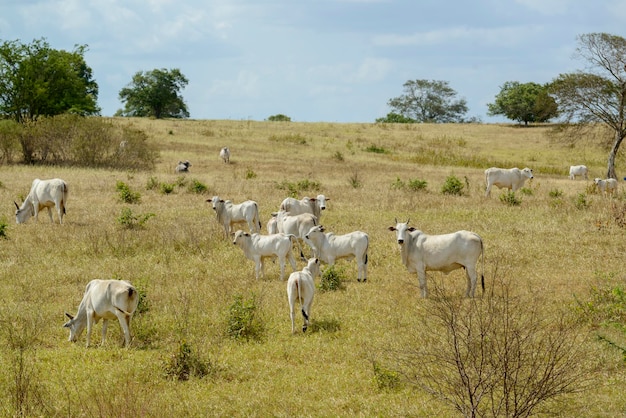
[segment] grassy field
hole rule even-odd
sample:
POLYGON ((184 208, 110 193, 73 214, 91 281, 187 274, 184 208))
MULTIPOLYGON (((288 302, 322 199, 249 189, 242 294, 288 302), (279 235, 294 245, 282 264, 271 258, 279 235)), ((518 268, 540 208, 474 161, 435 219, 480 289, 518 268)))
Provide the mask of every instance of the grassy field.
MULTIPOLYGON (((7 239, 1 239, 0 303, 0 411, 1 415, 134 417, 147 416, 452 416, 459 414, 446 403, 403 381, 388 386, 377 384, 376 364, 405 373, 393 360, 392 350, 416 347, 435 330, 428 327, 433 300, 420 299, 417 278, 402 265, 394 234, 387 229, 397 218, 433 235, 467 228, 481 235, 485 244, 485 278, 488 289, 503 281, 549 324, 576 312, 576 300, 588 301, 595 289, 625 285, 624 182, 615 200, 593 194, 592 177, 605 177, 607 152, 591 137, 572 145, 548 139, 546 127, 523 128, 503 125, 398 125, 125 119, 118 121, 145 130, 161 154, 154 172, 12 165, 0 167, 0 198, 7 239), (322 193, 331 198, 321 220, 327 231, 343 234, 358 229, 370 234, 368 283, 357 283, 355 261, 338 263, 345 274, 344 290, 317 293, 312 308, 312 326, 306 334, 291 334, 285 282, 279 282, 277 264, 268 263, 264 281, 254 279, 254 265, 224 235, 207 200, 216 195, 237 203, 250 198, 258 202, 263 226, 291 189, 300 197, 322 193), (130 327, 134 340, 129 349, 122 349, 119 324, 111 322, 106 344, 99 347, 101 323, 95 329, 90 349, 85 348, 85 334, 75 345, 67 341, 64 312, 75 313, 89 279, 117 278, 131 281, 143 292, 145 311, 136 314, 130 327), (64 226, 50 224, 46 212, 22 225, 15 225, 14 201, 21 202, 34 178, 62 177, 71 188, 64 226), (501 202, 499 188, 484 198, 484 170, 490 166, 533 168, 536 179, 526 184, 525 193, 518 192, 519 206, 501 202), (235 301, 254 301, 259 340, 242 341, 231 338, 227 332, 235 301), (172 379, 172 365, 187 347, 192 357, 208 367, 207 375, 183 381, 172 379), (142 228, 126 228, 118 221, 126 207, 136 216, 151 215, 142 228), (122 203, 115 187, 121 181, 140 194, 139 203, 122 203), (590 170, 590 180, 568 180, 568 168, 574 164, 586 164, 590 170), (440 192, 449 175, 461 180, 464 195, 448 195, 440 192), (184 177, 173 172, 177 161, 189 159, 193 165, 184 177), (217 157, 221 146, 231 147, 231 165, 225 165, 217 157), (166 194, 148 184, 171 184, 174 191, 166 194), (413 190, 408 186, 414 179, 426 182, 426 189, 413 190), (204 193, 195 193, 189 186, 198 183, 208 186, 204 193)), ((581 320, 574 334, 582 337, 581 365, 590 371, 586 391, 556 399, 535 410, 553 416, 626 416, 626 373, 621 351, 596 338, 606 332, 581 320)), ((428 286, 464 302, 465 276, 459 269, 448 275, 429 273, 428 286)), ((616 167, 619 174, 626 165, 623 152, 616 167)), ((624 333, 614 335, 624 347, 624 333)))

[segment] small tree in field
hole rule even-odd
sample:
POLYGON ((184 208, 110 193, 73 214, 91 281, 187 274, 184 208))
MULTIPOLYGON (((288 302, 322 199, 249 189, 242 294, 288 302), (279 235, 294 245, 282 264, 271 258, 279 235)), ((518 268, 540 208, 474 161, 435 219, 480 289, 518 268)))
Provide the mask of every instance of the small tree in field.
POLYGON ((509 81, 504 84, 498 94, 494 103, 488 104, 488 113, 490 116, 499 115, 503 115, 511 120, 522 122, 526 125, 535 122, 546 122, 558 115, 557 106, 555 100, 547 92, 547 87, 536 83, 521 83, 513 81, 509 81))
POLYGON ((394 114, 400 115, 409 120, 424 123, 438 123, 461 122, 468 109, 465 99, 456 99, 457 93, 449 86, 447 81, 427 80, 409 80, 403 84, 404 94, 398 97, 389 100, 388 105, 393 109, 392 118, 397 119, 394 114))

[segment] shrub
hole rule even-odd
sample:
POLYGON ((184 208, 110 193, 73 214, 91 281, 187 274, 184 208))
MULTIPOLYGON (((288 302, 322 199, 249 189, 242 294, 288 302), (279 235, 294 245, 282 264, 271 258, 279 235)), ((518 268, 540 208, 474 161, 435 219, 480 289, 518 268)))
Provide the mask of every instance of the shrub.
POLYGON ((393 371, 386 369, 379 365, 379 362, 373 361, 374 382, 379 390, 397 390, 400 386, 400 377, 398 372, 393 371))
POLYGON ((158 179, 154 176, 150 176, 148 180, 147 179, 146 190, 153 190, 159 187, 160 183, 158 179))
POLYGON ((120 215, 117 220, 120 225, 126 229, 139 229, 143 228, 147 220, 156 215, 152 213, 150 213, 139 215, 135 215, 130 208, 123 208, 120 215))
POLYGON ((387 154, 390 152, 389 151, 382 147, 380 147, 375 145, 371 145, 366 148, 365 149, 366 152, 370 152, 380 154, 387 154))
POLYGON ((394 189, 402 190, 403 189, 406 187, 405 183, 398 177, 396 177, 396 180, 391 184, 391 188, 394 189))
POLYGON ((0 238, 7 239, 8 239, 7 231, 8 227, 8 222, 6 218, 6 217, 3 216, 0 220, 0 238))
POLYGON ((283 190, 287 190, 289 195, 289 196, 297 198, 300 192, 307 191, 317 191, 321 189, 321 183, 307 179, 305 179, 295 183, 284 181, 276 186, 277 188, 283 190))
POLYGON ((360 188, 362 185, 359 179, 357 170, 350 176, 349 180, 349 184, 354 188, 360 188))
POLYGON ((443 194, 454 195, 463 195, 463 191, 464 187, 463 183, 455 176, 452 175, 447 177, 445 182, 443 185, 441 190, 443 194))
POLYGON ((584 193, 579 193, 576 197, 574 204, 577 209, 581 210, 586 209, 589 207, 589 203, 587 200, 587 195, 584 193))
POLYGON ((257 177, 257 175, 251 168, 247 168, 244 176, 246 180, 252 179, 257 177))
POLYGON ((552 198, 559 198, 563 196, 563 191, 558 189, 554 189, 549 192, 549 196, 552 198))
POLYGON ((238 340, 261 340, 264 330, 264 328, 258 316, 257 300, 253 293, 247 300, 241 295, 236 295, 234 301, 230 306, 229 311, 227 331, 227 335, 232 338, 238 340))
POLYGON ((192 193, 198 194, 202 194, 208 191, 208 187, 204 184, 198 180, 194 179, 192 179, 188 187, 188 191, 192 193))
POLYGON ((516 195, 514 191, 508 190, 500 195, 500 201, 510 206, 517 206, 521 205, 521 199, 519 199, 516 195))
POLYGON ((190 344, 183 340, 179 344, 178 349, 170 358, 168 363, 164 366, 165 377, 169 379, 181 381, 187 381, 192 376, 201 378, 207 375, 211 371, 210 363, 201 359, 195 352, 190 344))
POLYGON ((344 289, 343 281, 345 280, 345 272, 343 268, 339 268, 336 263, 333 265, 328 267, 322 272, 320 282, 318 286, 318 289, 323 292, 328 291, 332 291, 344 289))
POLYGON ((288 122, 292 121, 291 120, 291 118, 285 115, 281 114, 277 114, 269 117, 268 116, 268 121, 288 122))
POLYGON ((169 194, 173 192, 175 187, 175 185, 170 183, 164 183, 166 182, 162 183, 161 183, 159 188, 161 193, 164 194, 169 194))
POLYGON ((118 192, 121 201, 128 204, 139 203, 141 197, 139 192, 135 192, 131 191, 128 185, 122 181, 117 181, 116 185, 116 189, 118 192))
POLYGON ((336 151, 334 155, 333 154, 333 159, 335 159, 337 161, 342 162, 344 161, 344 157, 342 153, 340 151, 336 151))
POLYGON ((426 189, 428 183, 424 180, 414 179, 409 179, 409 181, 407 184, 408 189, 412 191, 417 191, 426 189))

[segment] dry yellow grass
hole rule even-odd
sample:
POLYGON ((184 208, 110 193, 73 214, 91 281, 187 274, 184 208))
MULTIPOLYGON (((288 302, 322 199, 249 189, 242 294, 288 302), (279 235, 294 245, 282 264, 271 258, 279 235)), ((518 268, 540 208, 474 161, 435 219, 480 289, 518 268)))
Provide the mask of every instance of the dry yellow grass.
MULTIPOLYGON (((605 174, 606 151, 588 142, 573 147, 548 140, 545 127, 526 129, 501 125, 394 125, 228 121, 118 120, 146 131, 161 153, 154 172, 126 172, 58 167, 0 166, 0 200, 6 203, 0 215, 8 224, 6 240, 1 240, 0 313, 5 344, 0 362, 1 414, 13 415, 15 376, 23 373, 38 385, 23 390, 42 399, 32 398, 33 414, 73 416, 434 416, 455 415, 448 406, 407 385, 395 391, 379 390, 374 382, 373 361, 422 323, 417 279, 402 266, 392 233, 387 230, 396 217, 434 235, 467 228, 482 235, 486 248, 486 280, 493 283, 494 275, 514 283, 516 293, 543 302, 549 315, 553 307, 566 308, 606 276, 624 282, 624 229, 616 225, 612 203, 624 204, 624 185, 620 182, 620 198, 613 201, 588 193, 591 181, 567 179, 569 164, 587 164, 591 178, 605 174), (331 200, 320 221, 328 230, 339 234, 359 229, 371 235, 367 284, 357 283, 355 262, 342 262, 348 277, 345 290, 316 294, 311 321, 319 325, 315 332, 291 336, 285 282, 278 281, 278 265, 268 264, 265 280, 255 281, 253 264, 224 236, 207 199, 215 195, 238 202, 251 198, 259 203, 263 226, 288 192, 278 186, 305 180, 319 183, 320 189, 299 195, 325 193, 331 200), (62 313, 76 311, 87 282, 94 278, 124 278, 146 291, 149 311, 135 316, 130 330, 136 337, 130 350, 120 349, 119 324, 110 324, 107 345, 85 349, 84 334, 77 345, 68 342, 62 313), (13 201, 25 196, 35 178, 65 178, 71 189, 64 226, 51 225, 43 212, 38 222, 15 226, 13 201), (484 169, 492 165, 532 167, 536 176, 519 206, 503 205, 495 188, 490 199, 484 197, 484 169), (225 336, 227 312, 236 295, 256 296, 265 333, 261 342, 240 343, 225 336), (164 368, 183 341, 188 341, 201 358, 210 360, 219 370, 204 378, 180 382, 164 379, 164 368), (177 161, 189 159, 192 165, 185 181, 196 180, 208 186, 207 194, 196 194, 178 186, 169 196, 145 187, 151 179, 174 184, 182 178, 173 172, 177 161), (154 214, 141 230, 124 230, 116 220, 125 206, 137 214, 154 214), (440 189, 450 174, 470 185, 465 196, 442 195, 440 189), (141 202, 130 206, 119 201, 115 182, 122 181, 141 194, 141 202), (392 187, 397 181, 426 180, 427 190, 411 191, 392 187), (21 339, 28 370, 14 370, 21 339), (230 146, 232 164, 226 165, 217 158, 222 146, 230 146), (589 207, 577 209, 579 194, 585 194, 589 207), (549 196, 554 189, 562 192, 560 199, 549 196), (31 342, 28 331, 37 331, 31 342)), ((615 416, 626 415, 626 375, 620 353, 589 338, 589 365, 600 371, 594 389, 563 400, 560 415, 615 416)), ((440 284, 447 294, 462 296, 466 285, 462 270, 447 275, 429 274, 429 285, 440 284)), ((99 342, 100 323, 91 340, 99 342)), ((620 156, 617 172, 626 164, 620 156)))

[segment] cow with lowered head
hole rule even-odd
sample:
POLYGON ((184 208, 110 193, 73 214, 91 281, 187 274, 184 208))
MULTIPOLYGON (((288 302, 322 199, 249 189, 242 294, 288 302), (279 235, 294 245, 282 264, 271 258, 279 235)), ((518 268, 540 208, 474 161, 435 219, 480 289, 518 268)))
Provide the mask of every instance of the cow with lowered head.
POLYGON ((105 341, 108 323, 110 319, 117 319, 123 331, 125 346, 129 345, 131 340, 130 331, 130 322, 139 302, 139 296, 137 290, 131 283, 121 280, 106 280, 94 279, 87 284, 85 292, 76 315, 66 314, 69 319, 63 326, 70 329, 69 341, 76 342, 86 327, 87 329, 86 346, 89 347, 93 326, 103 319, 102 334, 102 345, 105 341))
POLYGON ((66 212, 66 206, 68 194, 68 187, 65 181, 61 179, 56 178, 47 180, 35 179, 32 184, 29 193, 21 206, 14 202, 16 209, 16 223, 19 224, 26 222, 30 217, 34 216, 36 221, 38 221, 38 214, 40 210, 47 208, 51 223, 54 223, 52 212, 52 208, 56 207, 59 223, 62 224, 62 219, 66 212))

